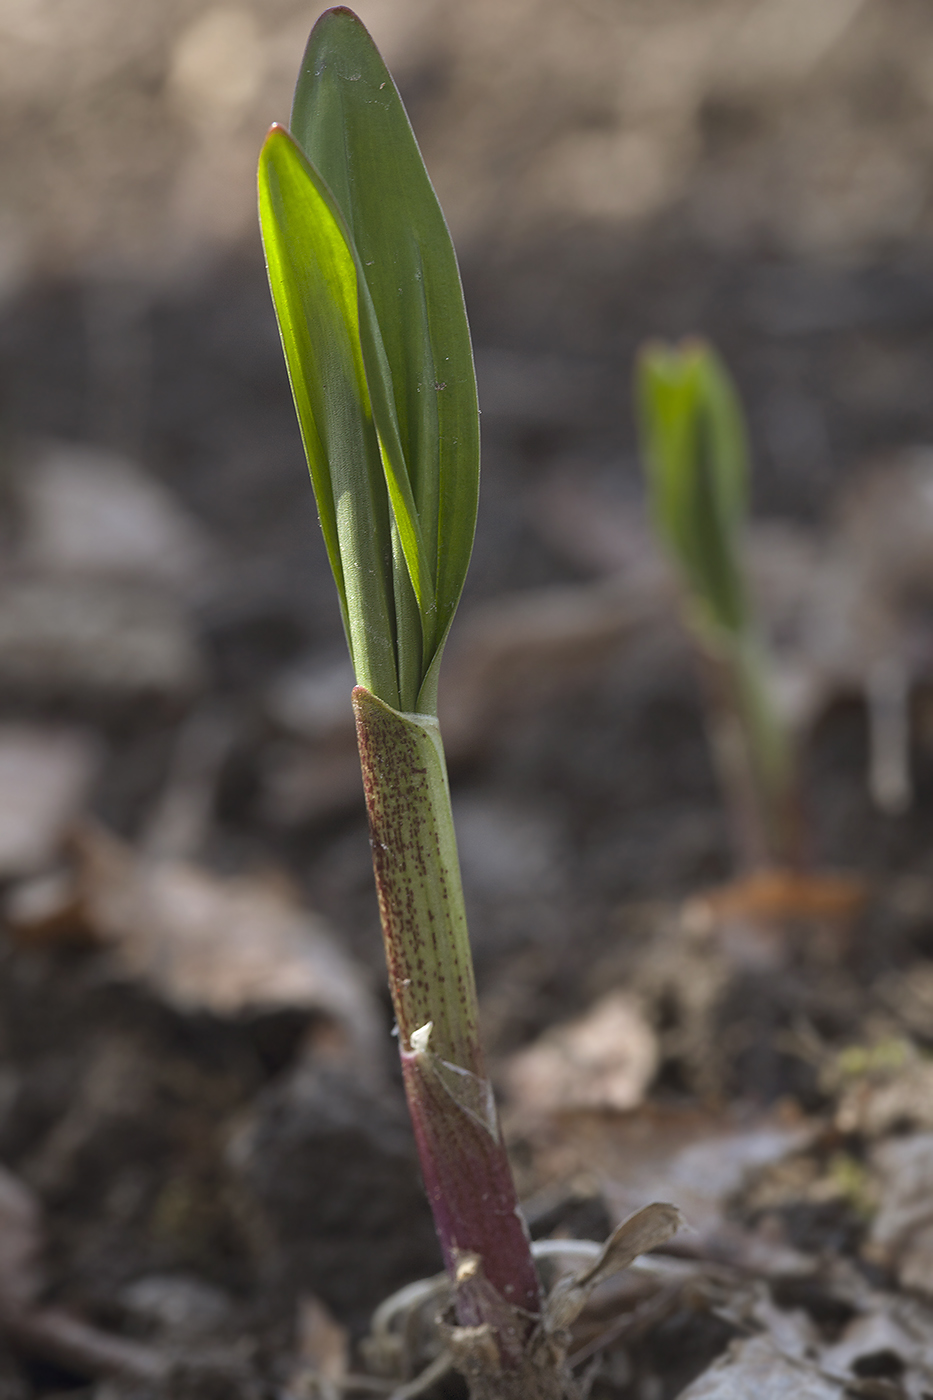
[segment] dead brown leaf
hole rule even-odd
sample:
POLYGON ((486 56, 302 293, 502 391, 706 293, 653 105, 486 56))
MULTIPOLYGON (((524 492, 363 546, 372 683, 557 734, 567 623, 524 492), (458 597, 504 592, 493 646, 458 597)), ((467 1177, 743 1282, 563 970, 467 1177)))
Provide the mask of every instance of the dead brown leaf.
POLYGON ((584 1016, 549 1030, 536 1043, 512 1056, 503 1067, 502 1077, 517 1115, 530 1119, 570 1109, 593 1109, 628 1110, 641 1103, 658 1067, 657 1039, 635 999, 623 991, 613 991, 596 1003, 584 1016))
POLYGON ((841 1400, 844 1390, 842 1383, 825 1375, 813 1362, 788 1356, 781 1352, 767 1335, 732 1343, 726 1354, 681 1393, 680 1400, 749 1400, 753 1396, 758 1400, 841 1400))
POLYGON ((636 1211, 617 1226, 594 1261, 569 1277, 559 1280, 546 1303, 546 1324, 551 1331, 560 1331, 569 1327, 576 1321, 594 1290, 630 1266, 638 1256, 661 1246, 671 1239, 685 1223, 682 1213, 675 1205, 654 1202, 636 1211))
POLYGON ((880 1177, 880 1205, 872 1225, 866 1249, 872 1259, 893 1268, 902 1287, 920 1292, 933 1299, 933 1131, 889 1139, 877 1145, 872 1155, 872 1164, 880 1177))
MULTIPOLYGON (((865 1062, 859 1071, 854 1071, 843 1085, 835 1117, 835 1124, 840 1131, 847 1133, 857 1132, 870 1139, 878 1139, 903 1126, 933 1131, 933 1062, 918 1056, 904 1040, 892 1044, 858 1053, 865 1062)), ((842 1074, 847 1067, 844 1059, 837 1072, 842 1074)))
POLYGON ((349 1366, 349 1333, 336 1320, 322 1301, 313 1295, 305 1294, 298 1299, 295 1337, 298 1365, 289 1388, 295 1395, 316 1395, 322 1400, 338 1400, 345 1390, 341 1384, 347 1377, 349 1366))
POLYGON ((869 893, 866 883, 856 876, 823 872, 809 874, 786 870, 773 869, 761 871, 706 891, 690 900, 684 915, 695 922, 700 919, 828 920, 849 921, 862 911, 869 893))
POLYGON ((933 1316, 922 1317, 916 1309, 900 1301, 876 1296, 866 1301, 866 1310, 858 1315, 847 1325, 838 1340, 821 1350, 821 1365, 832 1374, 849 1377, 870 1375, 872 1370, 900 1371, 900 1383, 912 1400, 921 1400, 933 1383, 933 1316))
MULTIPOLYGON (((844 1258, 826 1259, 805 1281, 798 1306, 777 1306, 769 1288, 756 1281, 736 1281, 731 1297, 720 1307, 720 1314, 744 1332, 762 1332, 755 1340, 764 1343, 786 1363, 813 1367, 824 1379, 843 1385, 845 1395, 870 1400, 926 1400, 933 1384, 933 1312, 915 1299, 872 1288, 863 1270, 844 1258), (848 1318, 841 1327, 826 1325, 833 1311, 848 1318)), ((783 1288, 794 1294, 793 1274, 783 1279, 783 1288)))
POLYGON ((111 948, 124 973, 147 983, 157 994, 184 1011, 203 1010, 222 1017, 292 1008, 317 1013, 339 1026, 347 1045, 369 1066, 380 1063, 383 1034, 378 1008, 359 971, 340 949, 323 920, 301 906, 282 882, 250 876, 223 878, 185 861, 146 859, 98 827, 83 827, 77 845, 87 923, 111 948))
POLYGON ((578 1113, 560 1115, 549 1131, 541 1130, 532 1143, 537 1170, 544 1181, 567 1180, 586 1176, 597 1182, 610 1212, 618 1221, 659 1197, 676 1203, 692 1230, 677 1248, 768 1272, 790 1266, 808 1268, 807 1262, 791 1250, 743 1230, 726 1219, 727 1204, 752 1171, 779 1160, 812 1140, 816 1127, 802 1119, 780 1113, 760 1114, 746 1118, 699 1108, 679 1109, 648 1105, 628 1114, 578 1113))

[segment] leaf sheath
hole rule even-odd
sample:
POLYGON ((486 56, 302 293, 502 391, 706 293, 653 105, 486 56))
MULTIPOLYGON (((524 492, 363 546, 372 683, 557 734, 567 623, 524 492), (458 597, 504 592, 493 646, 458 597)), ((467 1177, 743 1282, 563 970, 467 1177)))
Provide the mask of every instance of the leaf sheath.
MULTIPOLYGON (((484 1277, 505 1303, 534 1315, 540 1308, 537 1280, 492 1097, 477 1032, 475 990, 444 758, 437 723, 429 717, 397 713, 361 686, 353 694, 380 910, 406 1086, 426 1186, 447 1265, 453 1277, 464 1254, 480 1256, 484 1277)), ((458 1290, 458 1311, 462 1326, 489 1320, 468 1288, 458 1290)))

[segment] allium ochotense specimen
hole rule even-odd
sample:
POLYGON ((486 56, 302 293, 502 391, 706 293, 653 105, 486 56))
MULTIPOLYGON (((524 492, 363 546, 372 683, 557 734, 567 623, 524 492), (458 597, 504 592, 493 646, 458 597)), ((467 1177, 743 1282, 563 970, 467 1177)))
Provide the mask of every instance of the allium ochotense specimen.
POLYGON ((495 1336, 503 1369, 517 1368, 541 1301, 477 1033, 476 998, 442 744, 436 716, 437 671, 467 570, 475 527, 479 465, 478 411, 470 341, 454 249, 398 93, 372 40, 356 16, 343 7, 325 12, 311 33, 297 85, 289 130, 273 126, 263 149, 259 169, 260 212, 269 276, 299 421, 358 685, 353 693, 379 900, 406 1087, 424 1176, 463 1327, 487 1325, 495 1336))
POLYGON ((798 854, 794 757, 788 730, 776 707, 766 648, 754 614, 742 562, 742 533, 746 515, 749 471, 746 430, 737 393, 719 357, 707 344, 693 339, 675 347, 650 343, 640 354, 636 378, 636 397, 643 457, 654 525, 683 578, 686 618, 705 660, 710 697, 710 726, 714 752, 744 858, 751 865, 793 863, 798 854))

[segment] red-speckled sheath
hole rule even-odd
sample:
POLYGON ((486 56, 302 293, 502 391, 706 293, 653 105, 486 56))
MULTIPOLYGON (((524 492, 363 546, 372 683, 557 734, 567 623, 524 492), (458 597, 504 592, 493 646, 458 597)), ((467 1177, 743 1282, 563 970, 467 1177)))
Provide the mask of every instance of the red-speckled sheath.
POLYGON ((363 687, 355 688, 353 698, 391 992, 398 1024, 404 1077, 424 1178, 448 1271, 461 1281, 456 1289, 458 1321, 467 1327, 487 1322, 496 1329, 504 1363, 517 1363, 534 1316, 540 1311, 539 1287, 486 1072, 477 1030, 477 1004, 443 751, 435 718, 399 714, 363 687), (461 1267, 469 1256, 479 1256, 481 1271, 461 1267))

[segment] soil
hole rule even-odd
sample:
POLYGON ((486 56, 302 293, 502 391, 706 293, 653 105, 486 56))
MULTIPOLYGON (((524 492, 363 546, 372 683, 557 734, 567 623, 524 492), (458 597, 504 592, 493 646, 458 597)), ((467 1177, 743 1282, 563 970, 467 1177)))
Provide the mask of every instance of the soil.
MULTIPOLYGON (((341 658, 340 627, 255 239, 234 219, 148 276, 144 219, 173 167, 167 155, 114 235, 121 271, 107 277, 79 244, 47 234, 0 304, 0 416, 5 444, 3 547, 13 559, 22 528, 15 496, 35 441, 51 438, 122 451, 139 460, 201 526, 223 558, 216 585, 184 604, 204 675, 190 694, 1 681, 0 719, 76 724, 96 735, 104 758, 83 815, 141 847, 193 716, 222 714, 230 737, 214 768, 194 858, 220 875, 276 870, 332 925, 379 1003, 384 1059, 362 1072, 319 1008, 221 1014, 177 1006, 93 939, 25 939, 10 919, 0 942, 0 1163, 31 1192, 42 1213, 41 1304, 143 1348, 132 1364, 11 1322, 0 1355, 2 1400, 252 1397, 299 1394, 324 1354, 295 1320, 312 1297, 356 1345, 383 1297, 440 1267, 396 1071, 361 791, 335 778, 334 797, 277 807, 271 774, 339 750, 342 739, 308 742, 275 719, 268 696, 298 666, 324 669, 341 658)), ((811 731, 803 764, 814 871, 846 870, 867 882, 867 904, 848 924, 796 918, 768 936, 693 933, 680 902, 735 875, 733 847, 707 744, 696 669, 672 608, 661 621, 597 646, 553 683, 546 651, 481 736, 451 753, 453 786, 488 1044, 494 1066, 616 987, 635 995, 659 1048, 645 1113, 784 1116, 813 1126, 807 1142, 752 1169, 720 1205, 742 1248, 698 1232, 705 1303, 683 1288, 653 1313, 641 1298, 593 1385, 604 1400, 673 1400, 753 1326, 734 1299, 751 1277, 763 1279, 772 1307, 807 1319, 827 1348, 860 1309, 832 1269, 850 1269, 865 1290, 929 1305, 930 1289, 871 1234, 884 1200, 881 1148, 933 1129, 933 1114, 915 1105, 872 1120, 873 1095, 928 1063, 933 1035, 933 803, 928 606, 916 609, 911 808, 882 814, 869 797, 865 696, 833 694, 811 731), (750 1238, 796 1253, 794 1269, 750 1262, 750 1238)), ((462 627, 521 590, 588 589, 612 572, 555 533, 548 492, 564 491, 626 521, 640 492, 628 383, 635 349, 648 336, 703 332, 724 352, 746 401, 755 453, 755 515, 803 529, 827 528, 841 494, 874 457, 933 440, 933 259, 929 238, 929 137, 922 134, 933 26, 923 7, 900 0, 879 40, 877 6, 851 4, 852 23, 805 72, 788 65, 752 90, 711 79, 691 108, 691 147, 664 197, 628 213, 622 206, 578 215, 541 195, 540 172, 564 139, 633 132, 677 145, 674 97, 641 114, 607 108, 611 60, 568 69, 556 112, 536 117, 564 32, 551 6, 512 3, 507 17, 536 36, 499 118, 516 126, 500 150, 476 113, 490 87, 485 11, 445 39, 442 4, 398 8, 400 81, 429 156, 440 151, 438 184, 463 235, 463 269, 484 408, 484 493, 462 627), (806 180, 791 173, 806 120, 871 186, 859 204, 856 176, 806 180), (474 204, 453 189, 457 155, 476 174, 474 204), (516 208, 496 216, 512 179, 516 208), (917 201, 901 210, 912 171, 917 201)), ((506 1112, 534 1235, 603 1238, 620 1214, 610 1108, 530 1123, 513 1104, 506 1112)), ((597 37, 618 25, 672 43, 755 7, 625 2, 579 7, 597 37)), ((851 1393, 896 1397, 906 1363, 880 1349, 851 1393)), ((31 207, 24 229, 53 228, 56 204, 31 207)), ((176 42, 184 17, 172 15, 158 43, 176 42)), ((5 1247, 0 1199, 0 1295, 5 1247)), ((431 1394, 459 1394, 451 1377, 431 1394)))

